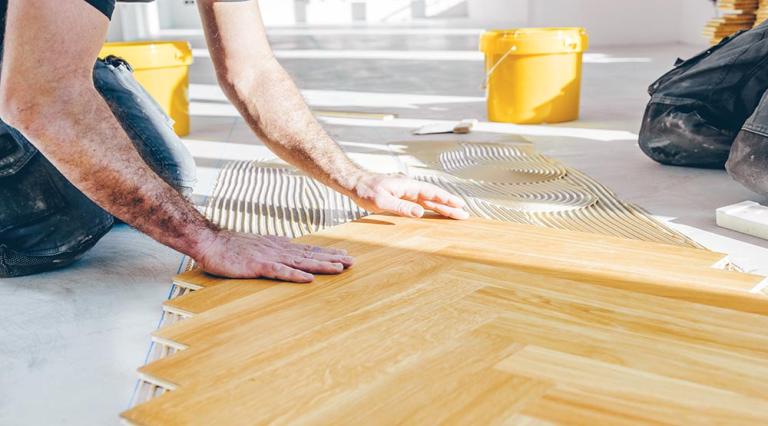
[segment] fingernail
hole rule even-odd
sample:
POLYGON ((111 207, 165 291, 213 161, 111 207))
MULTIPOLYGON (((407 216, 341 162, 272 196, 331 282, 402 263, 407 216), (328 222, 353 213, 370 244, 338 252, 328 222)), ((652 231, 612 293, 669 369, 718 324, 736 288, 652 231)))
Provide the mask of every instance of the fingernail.
POLYGON ((423 214, 423 209, 419 207, 413 207, 411 211, 412 216, 417 217, 421 217, 423 214))

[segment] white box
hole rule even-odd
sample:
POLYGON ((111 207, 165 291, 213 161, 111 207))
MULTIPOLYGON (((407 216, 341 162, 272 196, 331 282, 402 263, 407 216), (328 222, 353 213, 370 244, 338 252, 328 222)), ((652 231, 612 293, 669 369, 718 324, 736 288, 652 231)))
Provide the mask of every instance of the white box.
POLYGON ((764 206, 752 201, 746 201, 736 204, 720 208, 716 210, 716 222, 718 226, 761 238, 768 240, 768 207, 764 206))

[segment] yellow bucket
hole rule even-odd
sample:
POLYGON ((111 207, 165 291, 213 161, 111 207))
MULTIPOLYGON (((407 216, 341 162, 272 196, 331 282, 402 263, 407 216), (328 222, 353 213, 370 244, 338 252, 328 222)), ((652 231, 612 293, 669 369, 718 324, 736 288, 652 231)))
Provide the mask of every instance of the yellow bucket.
POLYGON ((174 129, 179 136, 187 136, 190 131, 189 104, 188 88, 189 84, 189 66, 192 62, 192 53, 189 43, 184 41, 160 42, 129 42, 105 43, 98 57, 103 58, 110 55, 114 55, 124 59, 130 64, 134 71, 135 78, 175 122, 174 129))
POLYGON ((523 124, 554 123, 575 120, 579 117, 580 92, 583 52, 588 48, 588 36, 583 28, 570 27, 566 28, 528 28, 488 31, 481 37, 480 48, 485 54, 487 81, 488 117, 491 121, 523 124))

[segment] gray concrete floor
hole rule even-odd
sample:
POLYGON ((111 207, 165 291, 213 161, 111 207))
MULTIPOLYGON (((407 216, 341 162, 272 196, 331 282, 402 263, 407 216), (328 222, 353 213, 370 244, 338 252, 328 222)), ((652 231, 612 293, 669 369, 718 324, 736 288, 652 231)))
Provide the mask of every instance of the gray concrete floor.
MULTIPOLYGON (((72 424, 77 425, 117 424, 117 413, 127 407, 135 382, 135 369, 145 361, 150 335, 159 318, 161 305, 182 257, 123 225, 111 232, 80 263, 68 269, 27 278, 0 281, 0 425, 72 424)), ((519 133, 535 143, 537 149, 585 172, 615 190, 622 199, 640 205, 712 249, 730 253, 747 269, 768 274, 768 242, 718 228, 714 223, 714 208, 748 199, 765 202, 730 180, 724 172, 662 167, 645 158, 636 147, 636 136, 646 99, 645 87, 672 64, 676 56, 690 56, 698 48, 681 45, 592 49, 585 63, 581 121, 553 126, 523 126, 484 124, 466 140, 503 140, 519 133)), ((471 52, 477 43, 474 35, 337 34, 322 34, 309 31, 271 36, 276 50, 314 108, 398 113, 396 121, 323 118, 324 126, 360 161, 383 171, 396 166, 367 155, 384 143, 415 139, 409 131, 430 120, 456 120, 468 117, 485 118, 482 62, 471 52)), ((232 159, 271 157, 217 91, 209 60, 201 55, 192 67, 193 133, 187 139, 199 165, 198 200, 209 194, 219 167, 232 159)), ((203 47, 199 37, 193 38, 194 47, 203 47)))

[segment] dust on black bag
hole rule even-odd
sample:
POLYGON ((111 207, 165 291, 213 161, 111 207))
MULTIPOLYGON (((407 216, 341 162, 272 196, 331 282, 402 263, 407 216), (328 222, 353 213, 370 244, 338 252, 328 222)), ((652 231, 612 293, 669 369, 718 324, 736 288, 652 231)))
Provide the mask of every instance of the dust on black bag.
POLYGON ((710 168, 723 168, 728 158, 731 146, 742 126, 755 109, 768 86, 768 21, 751 30, 736 33, 714 46, 685 61, 678 60, 674 68, 660 78, 649 87, 650 101, 646 109, 639 138, 640 147, 649 157, 662 164, 710 168))

